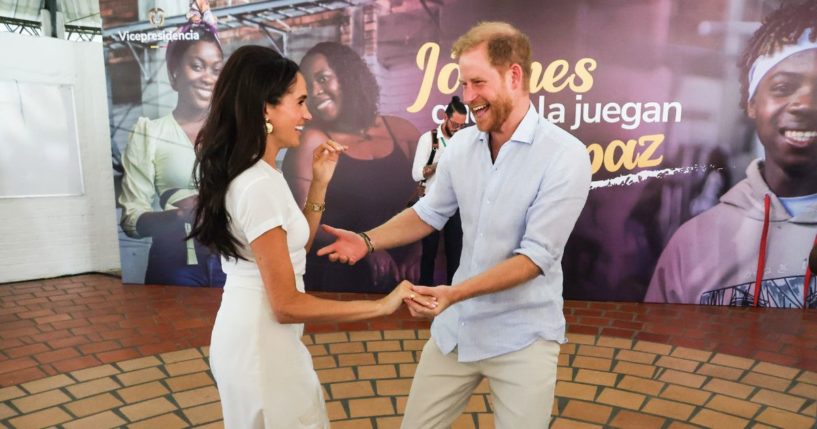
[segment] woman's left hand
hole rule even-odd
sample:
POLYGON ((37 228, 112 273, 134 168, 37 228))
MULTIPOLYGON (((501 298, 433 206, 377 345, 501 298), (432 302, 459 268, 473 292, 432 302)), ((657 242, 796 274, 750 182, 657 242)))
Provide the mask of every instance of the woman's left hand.
POLYGON ((333 175, 341 152, 345 151, 349 148, 331 140, 328 140, 315 149, 313 153, 313 161, 312 165, 313 175, 313 181, 320 183, 328 184, 333 175))
POLYGON ((423 298, 421 299, 403 299, 409 309, 410 313, 413 317, 431 319, 438 315, 455 302, 453 294, 453 287, 446 285, 442 285, 435 287, 431 287, 412 285, 411 290, 416 293, 415 298, 423 298))

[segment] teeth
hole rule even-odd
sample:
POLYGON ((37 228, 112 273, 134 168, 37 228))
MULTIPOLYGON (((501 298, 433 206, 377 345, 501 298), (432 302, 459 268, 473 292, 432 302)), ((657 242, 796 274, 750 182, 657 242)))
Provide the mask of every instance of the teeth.
POLYGON ((330 103, 331 103, 331 100, 327 99, 328 100, 325 100, 318 105, 316 107, 319 109, 321 109, 325 107, 330 103))
POLYGON ((471 109, 475 112, 482 110, 488 106, 485 104, 482 105, 476 106, 471 109))
POLYGON ((784 132, 784 136, 789 139, 799 141, 810 141, 817 138, 817 131, 800 131, 788 130, 784 132))
POLYGON ((297 126, 294 128, 298 131, 303 131, 304 127, 305 126, 297 126))

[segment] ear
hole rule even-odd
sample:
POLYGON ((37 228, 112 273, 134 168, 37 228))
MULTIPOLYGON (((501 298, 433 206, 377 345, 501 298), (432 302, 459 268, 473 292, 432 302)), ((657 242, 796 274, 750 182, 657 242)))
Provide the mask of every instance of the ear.
POLYGON ((268 119, 268 118, 272 117, 273 110, 273 106, 269 103, 268 102, 264 102, 264 117, 268 119))
POLYGON ((747 103, 747 116, 752 119, 756 119, 757 113, 757 109, 754 97, 752 97, 747 103))
POLYGON ((169 82, 171 87, 174 91, 178 92, 177 88, 176 87, 176 77, 177 77, 175 73, 168 75, 169 82))
POLYGON ((514 63, 509 67, 508 71, 510 75, 511 87, 515 90, 520 88, 523 84, 524 74, 520 64, 514 63))

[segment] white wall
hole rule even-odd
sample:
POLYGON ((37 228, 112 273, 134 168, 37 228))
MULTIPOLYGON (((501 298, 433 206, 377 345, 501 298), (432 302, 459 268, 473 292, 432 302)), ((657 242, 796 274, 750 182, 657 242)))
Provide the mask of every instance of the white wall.
POLYGON ((107 104, 102 45, 95 42, 72 42, 50 38, 17 35, 12 33, 0 33, 0 79, 33 82, 74 85, 80 155, 85 192, 83 196, 23 198, 0 198, 0 282, 6 282, 50 277, 92 271, 108 272, 118 270, 120 266, 116 227, 107 104))

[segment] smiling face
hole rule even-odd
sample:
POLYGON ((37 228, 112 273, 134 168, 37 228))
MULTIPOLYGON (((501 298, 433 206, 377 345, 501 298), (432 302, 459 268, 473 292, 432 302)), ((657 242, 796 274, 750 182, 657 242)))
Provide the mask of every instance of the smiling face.
POLYGON ((464 114, 454 111, 450 116, 446 115, 446 119, 444 123, 444 127, 447 134, 451 136, 461 129, 467 125, 467 118, 464 114))
POLYGON ((273 125, 274 129, 268 137, 268 142, 274 145, 279 149, 295 147, 299 145, 301 134, 304 126, 312 117, 307 107, 307 88, 305 80, 302 74, 298 73, 294 82, 286 93, 281 98, 280 102, 276 105, 266 104, 265 109, 265 117, 273 125))
POLYGON ((500 70, 491 65, 484 43, 475 48, 461 54, 458 61, 463 91, 463 101, 468 104, 474 116, 478 130, 485 132, 499 132, 502 126, 509 118, 513 105, 510 77, 510 69, 500 70))
POLYGON ((178 104, 187 107, 197 110, 208 110, 214 86, 223 65, 223 56, 221 51, 215 43, 209 42, 200 42, 192 45, 184 52, 176 70, 171 74, 171 85, 178 93, 178 104))
POLYGON ((340 114, 342 105, 342 93, 336 73, 329 65, 326 57, 322 54, 313 54, 308 57, 302 62, 301 69, 305 76, 309 95, 308 102, 311 110, 321 121, 330 123, 336 120, 340 114))
POLYGON ((799 175, 817 170, 817 49, 811 49, 793 55, 780 62, 762 78, 755 94, 748 104, 747 111, 749 117, 754 119, 758 135, 765 149, 767 164, 772 163, 779 169, 791 175, 799 175))

